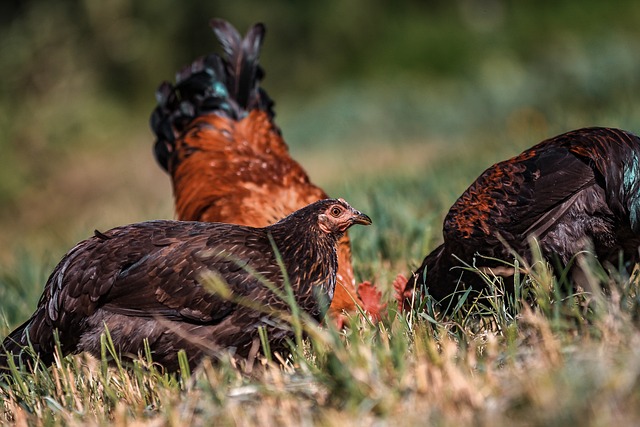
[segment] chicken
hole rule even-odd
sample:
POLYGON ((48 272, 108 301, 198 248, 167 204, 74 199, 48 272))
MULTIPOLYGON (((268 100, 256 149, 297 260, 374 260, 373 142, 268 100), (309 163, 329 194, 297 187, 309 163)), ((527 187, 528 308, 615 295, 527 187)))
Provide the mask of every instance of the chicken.
MULTIPOLYGON (((452 206, 445 218, 443 228, 444 242, 426 257, 422 264, 407 282, 400 276, 393 285, 402 306, 407 306, 412 296, 412 290, 423 288, 446 308, 467 288, 482 291, 486 285, 478 273, 457 268, 466 263, 488 274, 504 277, 507 290, 512 286, 514 270, 497 260, 511 261, 515 253, 532 262, 530 238, 535 238, 544 257, 562 268, 569 265, 573 256, 588 249, 603 263, 618 266, 620 253, 630 269, 638 260, 638 248, 640 244, 640 138, 622 130, 607 128, 586 128, 569 132, 544 141, 513 158, 494 165, 481 174, 452 206)), ((574 262, 571 272, 574 283, 580 285, 581 270, 574 262)))
MULTIPOLYGON (((178 369, 177 351, 184 348, 192 367, 204 356, 218 357, 222 352, 229 351, 242 358, 252 358, 259 350, 259 328, 265 328, 272 351, 284 351, 293 333, 283 314, 292 313, 288 303, 279 296, 284 295, 285 279, 277 258, 276 248, 280 255, 297 304, 316 321, 321 321, 334 292, 337 268, 337 242, 351 225, 372 223, 369 217, 353 208, 343 200, 328 199, 316 202, 295 212, 274 224, 264 228, 215 223, 157 220, 118 227, 80 242, 64 256, 49 278, 35 313, 3 341, 3 349, 26 363, 30 360, 22 348, 31 343, 39 358, 48 365, 53 362, 55 346, 54 334, 57 330, 63 354, 87 352, 100 358, 101 336, 107 327, 116 349, 125 357, 133 357, 144 352, 144 339, 148 340, 155 361, 171 371, 178 369), (234 297, 242 299, 246 304, 209 291, 201 282, 206 275, 212 275, 223 281, 234 297)), ((7 353, 0 355, 0 369, 8 369, 7 353)))
MULTIPOLYGON (((229 23, 214 18, 211 25, 225 52, 224 58, 214 53, 199 59, 177 74, 175 86, 167 82, 162 83, 157 92, 158 104, 151 116, 151 126, 156 136, 155 155, 158 163, 171 175, 177 218, 181 220, 226 222, 257 227, 263 227, 314 201, 326 198, 328 194, 312 183, 304 170, 290 155, 279 129, 274 122, 273 103, 260 85, 264 72, 257 62, 266 27, 261 24, 254 25, 243 39, 229 23)), ((349 238, 346 234, 339 243, 339 256, 338 284, 330 312, 340 325, 343 311, 354 312, 357 303, 376 317, 381 307, 374 299, 366 307, 356 293, 349 238)))

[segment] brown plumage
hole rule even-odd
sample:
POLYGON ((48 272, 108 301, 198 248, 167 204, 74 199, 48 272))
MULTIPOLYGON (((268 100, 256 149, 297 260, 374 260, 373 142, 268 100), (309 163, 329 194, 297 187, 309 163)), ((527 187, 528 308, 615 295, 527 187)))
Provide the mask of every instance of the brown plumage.
MULTIPOLYGON (((155 152, 157 161, 171 175, 177 218, 181 220, 224 222, 260 227, 265 226, 314 201, 328 197, 324 191, 312 183, 303 168, 291 157, 279 129, 274 122, 273 102, 260 86, 264 73, 257 61, 266 28, 261 24, 254 25, 244 38, 227 22, 214 18, 211 25, 223 48, 225 55, 211 54, 198 60, 178 73, 175 85, 165 81, 157 91, 158 105, 151 116, 151 127, 156 135, 155 152)), ((336 320, 344 310, 354 312, 356 303, 365 306, 356 292, 349 239, 346 234, 340 241, 338 255, 339 261, 338 284, 330 313, 336 320)), ((377 316, 380 306, 373 301, 365 309, 377 316)))
MULTIPOLYGON (((640 138, 628 132, 609 128, 586 128, 569 132, 544 141, 513 158, 494 165, 481 174, 451 207, 445 219, 443 229, 444 243, 428 255, 407 284, 400 278, 393 284, 402 304, 408 302, 415 287, 423 287, 438 300, 452 302, 450 296, 469 287, 479 291, 485 288, 485 283, 478 274, 458 268, 464 263, 503 277, 508 285, 514 272, 498 260, 511 261, 514 253, 531 262, 530 238, 536 238, 543 255, 555 266, 566 267, 574 255, 588 249, 603 263, 618 266, 620 253, 629 269, 638 261, 638 247, 640 243, 640 138)), ((580 280, 582 272, 575 267, 571 270, 574 282, 580 280)))
MULTIPOLYGON (((64 355, 85 351, 100 357, 100 336, 107 326, 117 350, 124 356, 135 356, 143 352, 143 340, 147 338, 155 360, 170 370, 178 369, 176 352, 184 348, 193 366, 204 356, 218 357, 222 351, 230 351, 240 357, 251 357, 259 348, 258 327, 266 328, 272 351, 284 351, 286 339, 293 337, 290 327, 278 317, 218 296, 201 285, 203 274, 210 272, 224 281, 233 295, 274 311, 289 313, 290 307, 265 285, 264 279, 280 290, 284 290, 284 278, 273 247, 280 253, 298 306, 319 322, 334 294, 337 266, 337 240, 354 224, 370 224, 371 220, 342 200, 329 199, 316 202, 265 228, 259 228, 219 223, 189 222, 159 220, 128 225, 101 232, 77 245, 67 253, 49 277, 35 313, 3 341, 3 348, 17 356, 25 345, 31 343, 41 359, 48 364, 54 360, 54 330, 58 332, 64 355)), ((7 368, 6 356, 0 357, 0 368, 7 368)))

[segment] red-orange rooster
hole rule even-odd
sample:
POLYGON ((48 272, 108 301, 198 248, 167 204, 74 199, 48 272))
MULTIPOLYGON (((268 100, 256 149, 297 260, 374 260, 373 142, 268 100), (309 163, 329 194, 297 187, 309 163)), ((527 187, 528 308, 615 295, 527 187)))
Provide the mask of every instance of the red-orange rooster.
MULTIPOLYGON (((156 93, 158 104, 151 116, 151 126, 156 136, 155 155, 158 162, 172 177, 177 219, 185 220, 232 223, 264 228, 300 208, 318 200, 327 198, 327 194, 311 182, 305 171, 290 155, 279 129, 274 123, 273 102, 260 86, 264 73, 258 62, 260 50, 265 31, 264 24, 255 24, 244 38, 226 21, 214 19, 210 23, 224 50, 224 56, 212 54, 198 59, 177 74, 175 85, 164 81, 156 93)), ((340 241, 338 250, 339 266, 336 290, 329 312, 341 327, 343 323, 343 311, 354 312, 357 304, 364 308, 372 318, 379 318, 381 308, 379 292, 368 282, 360 284, 361 299, 356 292, 349 238, 345 235, 340 241)))

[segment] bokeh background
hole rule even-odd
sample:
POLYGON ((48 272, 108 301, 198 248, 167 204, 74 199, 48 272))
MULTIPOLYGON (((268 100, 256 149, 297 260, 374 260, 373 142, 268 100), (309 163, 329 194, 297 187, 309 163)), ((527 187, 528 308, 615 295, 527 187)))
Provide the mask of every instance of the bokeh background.
POLYGON ((616 126, 640 133, 640 1, 465 0, 417 1, 330 0, 321 2, 277 1, 229 1, 107 0, 8 0, 0 3, 0 269, 13 269, 17 253, 56 262, 71 245, 93 231, 140 220, 173 217, 170 182, 155 163, 150 150, 154 140, 147 124, 157 85, 195 57, 219 48, 207 21, 213 16, 227 19, 243 32, 254 22, 263 21, 268 29, 261 60, 267 74, 263 85, 276 103, 277 121, 293 153, 317 182, 335 196, 344 196, 377 219, 376 230, 361 234, 370 253, 362 255, 404 268, 414 262, 438 239, 438 225, 450 204, 483 169, 543 139, 573 128, 595 125, 616 126), (407 253, 384 251, 406 241, 407 253))

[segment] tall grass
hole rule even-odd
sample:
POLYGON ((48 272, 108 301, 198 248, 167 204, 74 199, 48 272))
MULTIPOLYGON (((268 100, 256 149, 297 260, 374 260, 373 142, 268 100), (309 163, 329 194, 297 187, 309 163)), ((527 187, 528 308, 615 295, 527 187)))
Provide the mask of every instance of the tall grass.
MULTIPOLYGON (((279 357, 280 363, 264 360, 250 374, 238 368, 229 357, 213 363, 206 361, 190 375, 165 374, 149 361, 150 354, 125 368, 119 363, 110 366, 85 355, 57 357, 53 367, 37 366, 33 374, 17 368, 2 383, 1 417, 4 422, 33 425, 158 425, 367 425, 382 424, 405 425, 568 425, 632 425, 640 421, 640 335, 638 331, 639 282, 637 275, 606 273, 597 267, 591 268, 593 283, 606 285, 606 294, 597 289, 567 295, 545 263, 539 262, 518 283, 523 298, 516 304, 501 292, 495 279, 487 277, 497 290, 480 317, 462 309, 446 317, 428 309, 407 313, 390 312, 378 325, 354 315, 348 329, 341 331, 304 322, 310 335, 290 357, 279 357), (536 295, 532 305, 527 293, 536 295)), ((103 356, 117 356, 106 335, 103 356)))

